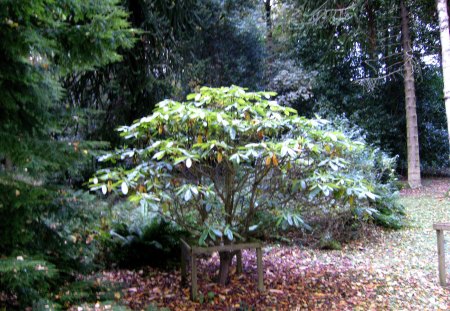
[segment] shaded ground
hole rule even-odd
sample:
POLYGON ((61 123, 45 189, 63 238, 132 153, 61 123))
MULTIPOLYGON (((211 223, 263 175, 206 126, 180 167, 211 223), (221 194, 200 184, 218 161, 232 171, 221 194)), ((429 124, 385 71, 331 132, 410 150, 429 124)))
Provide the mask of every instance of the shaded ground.
MULTIPOLYGON (((435 179, 425 181, 422 190, 402 190, 402 203, 407 207, 411 226, 402 231, 375 231, 370 241, 357 241, 347 246, 341 251, 326 251, 303 249, 299 247, 268 246, 264 250, 263 258, 266 291, 261 294, 256 290, 256 265, 254 253, 249 251, 244 253, 244 275, 238 276, 233 273, 229 287, 221 287, 211 281, 218 268, 218 256, 199 260, 199 287, 201 295, 200 302, 194 303, 189 300, 189 289, 180 287, 180 272, 176 271, 170 273, 153 270, 135 272, 123 271, 105 272, 101 278, 125 283, 127 287, 115 297, 128 307, 138 310, 145 309, 147 305, 152 304, 172 310, 428 310, 450 310, 450 290, 438 286, 436 236, 431 223, 438 221, 450 221, 450 200, 445 194, 450 188, 450 180, 435 179)), ((447 257, 450 267, 450 253, 447 257)), ((446 237, 450 242, 450 232, 446 237)))

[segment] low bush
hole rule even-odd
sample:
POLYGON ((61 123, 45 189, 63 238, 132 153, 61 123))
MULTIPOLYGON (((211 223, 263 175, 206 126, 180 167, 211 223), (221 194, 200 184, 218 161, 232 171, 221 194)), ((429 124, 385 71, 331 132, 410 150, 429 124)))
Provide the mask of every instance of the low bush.
POLYGON ((74 192, 69 189, 44 187, 34 180, 17 178, 13 179, 5 176, 0 176, 0 292, 0 306, 6 306, 22 309, 40 301, 47 301, 52 298, 48 294, 66 282, 73 281, 78 273, 87 273, 99 267, 93 262, 98 252, 98 244, 95 239, 99 228, 104 204, 97 202, 94 196, 82 191, 74 192))
POLYGON ((21 308, 25 306, 31 306, 33 302, 38 301, 41 297, 45 296, 51 287, 51 282, 55 280, 57 273, 55 266, 44 260, 36 259, 25 256, 18 256, 14 257, 8 257, 0 260, 0 293, 9 298, 5 302, 11 307, 21 308))
POLYGON ((186 232, 182 230, 174 224, 159 218, 153 218, 149 223, 141 227, 124 223, 116 224, 111 230, 107 241, 104 242, 108 249, 108 254, 106 257, 108 263, 122 268, 128 268, 135 269, 144 266, 150 266, 162 268, 169 268, 178 265, 180 250, 180 238, 186 236, 186 232))
POLYGON ((111 267, 115 267, 136 269, 145 266, 150 266, 162 268, 169 268, 178 264, 180 248, 180 237, 187 237, 187 233, 173 223, 165 220, 152 211, 150 211, 144 206, 140 205, 136 207, 128 201, 118 200, 111 207, 101 229, 96 237, 96 241, 99 245, 100 251, 96 259, 99 265, 102 264, 111 267))

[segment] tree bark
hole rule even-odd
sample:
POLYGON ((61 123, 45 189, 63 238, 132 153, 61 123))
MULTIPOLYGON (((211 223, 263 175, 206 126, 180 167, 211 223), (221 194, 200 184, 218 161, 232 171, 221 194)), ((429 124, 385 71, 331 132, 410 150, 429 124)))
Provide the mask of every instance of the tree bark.
POLYGON ((13 163, 10 157, 9 156, 8 154, 5 159, 5 171, 7 172, 11 172, 13 169, 13 163))
POLYGON ((271 0, 264 0, 265 15, 266 29, 266 46, 268 55, 266 59, 267 59, 267 70, 266 75, 268 80, 270 80, 272 75, 273 51, 273 43, 272 22, 272 16, 271 18, 272 12, 271 14, 272 9, 271 0))
POLYGON ((444 88, 443 90, 447 121, 448 131, 448 138, 450 144, 450 42, 449 23, 447 3, 447 0, 436 0, 436 5, 438 14, 439 22, 440 36, 442 51, 442 58, 441 56, 442 64, 443 76, 444 88))
POLYGON ((226 285, 228 281, 229 276, 229 272, 232 260, 234 254, 233 252, 229 252, 225 251, 227 252, 219 252, 220 264, 218 280, 219 285, 226 285))
POLYGON ((375 18, 374 9, 372 1, 366 0, 365 7, 366 7, 368 27, 368 31, 369 51, 371 60, 376 61, 376 43, 377 39, 376 34, 376 25, 375 18))
POLYGON ((267 39, 270 40, 271 40, 272 36, 272 29, 271 10, 271 0, 265 0, 265 4, 264 2, 265 8, 265 19, 266 23, 267 39))
POLYGON ((421 186, 420 164, 419 151, 418 132, 416 106, 415 88, 415 84, 412 59, 413 55, 409 30, 409 22, 408 11, 403 0, 400 1, 401 13, 401 22, 402 44, 403 52, 404 74, 405 103, 406 109, 407 137, 407 151, 408 173, 408 182, 411 188, 417 188, 421 186))

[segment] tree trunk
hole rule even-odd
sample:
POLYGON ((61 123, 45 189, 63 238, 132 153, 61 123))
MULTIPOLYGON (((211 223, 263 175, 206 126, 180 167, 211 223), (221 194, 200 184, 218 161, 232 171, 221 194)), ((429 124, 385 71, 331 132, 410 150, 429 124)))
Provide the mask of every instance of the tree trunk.
POLYGON ((231 268, 231 264, 234 253, 232 252, 219 252, 220 262, 219 274, 218 279, 218 283, 221 285, 226 285, 228 281, 230 266, 231 268))
POLYGON ((272 20, 271 13, 272 9, 271 0, 264 0, 265 15, 266 29, 266 44, 267 54, 268 54, 266 58, 267 62, 267 66, 266 77, 267 81, 269 82, 272 76, 273 50, 273 43, 272 24, 272 20))
POLYGON ((449 22, 447 6, 447 0, 436 0, 436 4, 438 13, 439 20, 440 36, 442 51, 442 66, 443 74, 444 90, 443 88, 445 106, 447 119, 448 133, 449 144, 450 142, 450 43, 449 22))
POLYGON ((376 34, 376 25, 375 18, 374 9, 372 1, 366 0, 365 7, 366 7, 368 27, 368 33, 369 51, 371 60, 375 62, 376 60, 376 43, 377 39, 376 34))
POLYGON ((403 0, 400 1, 401 13, 401 22, 402 44, 403 51, 404 73, 405 104, 406 108, 407 136, 407 151, 408 173, 408 182, 411 188, 416 188, 421 186, 420 165, 419 151, 418 132, 416 107, 415 86, 413 67, 412 59, 413 55, 409 30, 409 22, 408 11, 403 0))
POLYGON ((272 29, 271 10, 271 0, 265 0, 265 12, 266 30, 267 40, 270 41, 272 40, 272 29))
POLYGON ((13 163, 9 155, 8 154, 5 158, 5 171, 7 172, 11 172, 13 169, 13 163))

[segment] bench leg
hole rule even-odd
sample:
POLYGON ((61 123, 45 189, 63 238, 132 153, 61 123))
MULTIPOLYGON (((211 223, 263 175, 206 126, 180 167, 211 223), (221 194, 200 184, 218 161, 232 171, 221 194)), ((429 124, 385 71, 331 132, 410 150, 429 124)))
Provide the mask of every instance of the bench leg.
POLYGON ((262 254, 262 250, 261 248, 257 248, 256 251, 257 259, 257 263, 258 281, 258 290, 260 291, 264 291, 263 277, 263 273, 262 254))
POLYGON ((242 266, 242 250, 238 250, 236 254, 236 274, 238 275, 242 274, 243 269, 242 266))
POLYGON ((443 230, 437 230, 437 235, 438 253, 438 257, 439 277, 440 285, 442 286, 446 286, 446 279, 445 258, 444 239, 444 235, 443 230))
POLYGON ((187 284, 187 266, 186 268, 187 262, 187 253, 185 248, 184 245, 181 245, 181 285, 184 286, 187 284))
POLYGON ((192 301, 196 301, 198 296, 197 274, 196 258, 195 254, 191 254, 190 258, 191 270, 191 299, 192 301))

